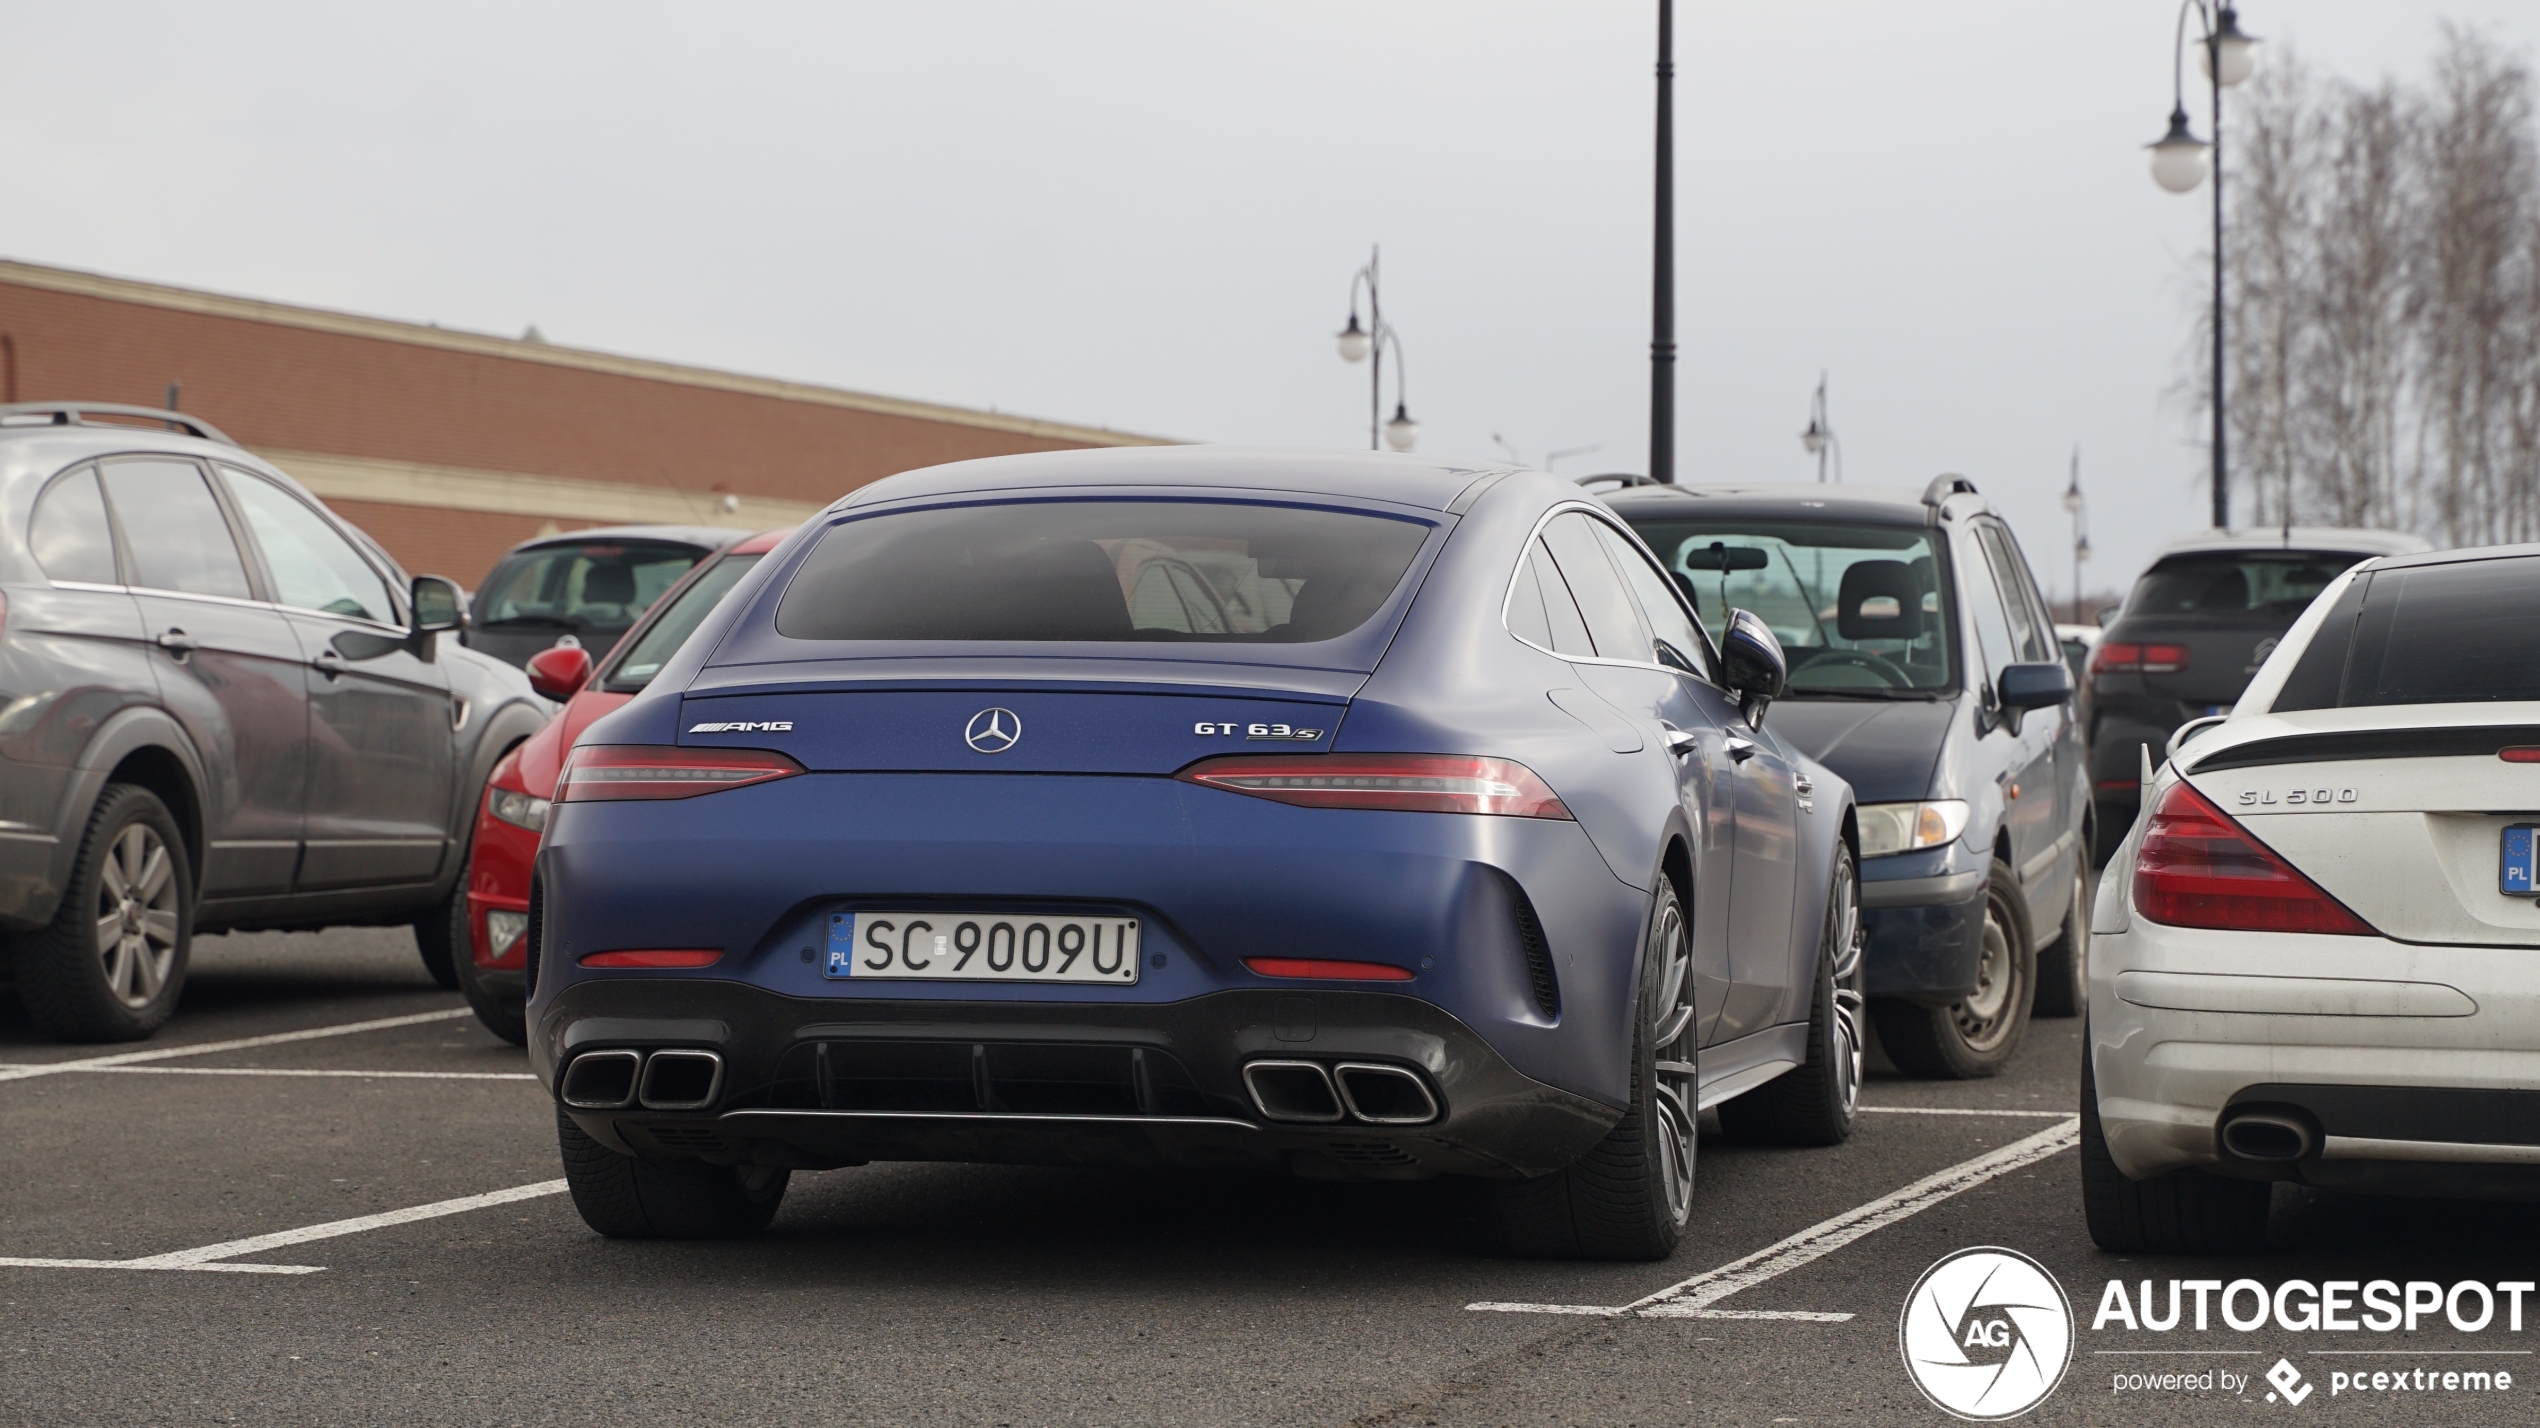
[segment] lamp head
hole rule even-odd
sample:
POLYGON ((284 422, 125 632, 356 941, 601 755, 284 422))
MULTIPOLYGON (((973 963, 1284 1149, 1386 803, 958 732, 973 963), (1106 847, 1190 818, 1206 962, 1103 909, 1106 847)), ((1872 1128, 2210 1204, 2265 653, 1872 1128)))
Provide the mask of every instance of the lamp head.
POLYGON ((1353 310, 1349 317, 1347 325, 1336 337, 1336 346, 1340 356, 1347 362, 1356 363, 1366 358, 1372 347, 1372 338, 1360 325, 1357 315, 1353 310))
POLYGON ((2164 190, 2174 193, 2186 193, 2196 188, 2205 176, 2208 145, 2190 131, 2184 108, 2174 108, 2167 134, 2160 140, 2148 146, 2152 177, 2164 190))
POLYGON ((2220 8, 2212 37, 2207 46, 2200 48, 2200 69, 2210 78, 2215 77, 2214 66, 2218 54, 2220 64, 2219 80, 2223 87, 2234 87, 2248 79, 2254 70, 2256 39, 2239 30, 2236 9, 2227 4, 2220 8))
POLYGON ((1822 424, 1812 419, 1807 429, 1799 435, 1806 454, 1813 456, 1820 454, 1829 443, 1829 434, 1822 424))
POLYGON ((1387 445, 1396 452, 1408 452, 1414 449, 1419 431, 1418 424, 1408 416, 1405 406, 1398 401, 1396 411, 1384 427, 1384 434, 1387 445))

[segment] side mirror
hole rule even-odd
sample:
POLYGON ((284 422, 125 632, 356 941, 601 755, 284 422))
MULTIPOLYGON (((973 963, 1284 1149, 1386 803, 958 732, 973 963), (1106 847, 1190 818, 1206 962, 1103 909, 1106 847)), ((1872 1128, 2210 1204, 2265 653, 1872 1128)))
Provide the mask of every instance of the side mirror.
POLYGON ((1751 727, 1760 728, 1766 706, 1784 692, 1788 676, 1787 658, 1777 638, 1762 620, 1747 610, 1731 610, 1719 643, 1723 683, 1741 697, 1741 709, 1751 727))
POLYGON ((460 629, 465 621, 463 597, 458 585, 443 577, 422 574, 413 578, 410 593, 414 634, 420 635, 460 629))
POLYGON ((1997 684, 1997 699, 2004 709, 2025 710, 2052 707, 2073 698, 2075 687, 2070 667, 2059 661, 2011 664, 2003 668, 1997 684))
POLYGON ((577 644, 561 644, 539 652, 527 661, 526 668, 532 689, 542 696, 560 702, 569 699, 586 684, 593 670, 593 661, 588 651, 577 644))
POLYGON ((2123 605, 2110 605, 2100 608, 2095 615, 2096 624, 2103 629, 2113 625, 2121 613, 2123 605))

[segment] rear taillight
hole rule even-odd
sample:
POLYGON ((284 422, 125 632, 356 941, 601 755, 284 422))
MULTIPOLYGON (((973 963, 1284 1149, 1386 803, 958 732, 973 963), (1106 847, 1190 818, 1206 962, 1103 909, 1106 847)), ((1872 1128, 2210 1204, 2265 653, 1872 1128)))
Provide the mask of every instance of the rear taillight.
POLYGON ((1182 780, 1242 794, 1307 807, 1497 815, 1566 820, 1574 816, 1530 769, 1509 760, 1441 755, 1325 754, 1281 756, 1232 756, 1202 760, 1176 774, 1182 780))
POLYGON ((2102 643, 2095 652, 2090 667, 2092 674, 2125 672, 2164 674, 2181 672, 2189 666, 2189 650, 2186 646, 2171 644, 2102 643))
POLYGON ((2371 935, 2374 930, 2186 783, 2173 784, 2150 817, 2137 854, 2132 890, 2135 909, 2148 919, 2173 926, 2271 932, 2371 935))
POLYGON ((555 802, 563 803, 598 801, 681 799, 805 773, 799 762, 774 751, 742 749, 693 749, 668 746, 600 746, 576 747, 559 776, 555 802))

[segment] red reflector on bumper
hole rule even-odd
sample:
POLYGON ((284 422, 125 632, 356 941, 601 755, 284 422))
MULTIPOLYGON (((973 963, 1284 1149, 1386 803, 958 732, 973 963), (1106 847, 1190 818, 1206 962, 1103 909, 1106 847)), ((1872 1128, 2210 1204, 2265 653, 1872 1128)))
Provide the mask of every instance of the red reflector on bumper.
POLYGON ((1261 976, 1341 980, 1401 981, 1413 980, 1414 975, 1410 970, 1397 966, 1356 961, 1284 958, 1247 958, 1244 962, 1248 969, 1261 976))
POLYGON ((2540 763, 2540 747, 2530 746, 2514 746, 2502 748, 2499 752, 2499 756, 2503 761, 2518 763, 2540 763))
POLYGON ((600 952, 586 955, 578 959, 580 966, 598 968, 698 968, 716 964, 722 955, 720 949, 637 949, 600 952))

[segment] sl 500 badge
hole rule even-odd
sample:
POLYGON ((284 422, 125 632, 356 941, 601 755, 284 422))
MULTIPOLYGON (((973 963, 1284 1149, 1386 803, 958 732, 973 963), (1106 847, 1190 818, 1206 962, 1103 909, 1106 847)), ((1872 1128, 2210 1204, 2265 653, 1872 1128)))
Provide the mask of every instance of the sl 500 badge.
MULTIPOLYGON (((2295 788, 2284 793, 2280 802, 2288 806, 2318 807, 2341 803, 2350 804, 2358 801, 2360 792, 2354 787, 2324 788, 2310 789, 2295 788)), ((2244 790, 2238 796, 2238 804, 2244 807, 2277 805, 2280 800, 2275 790, 2244 790)))

